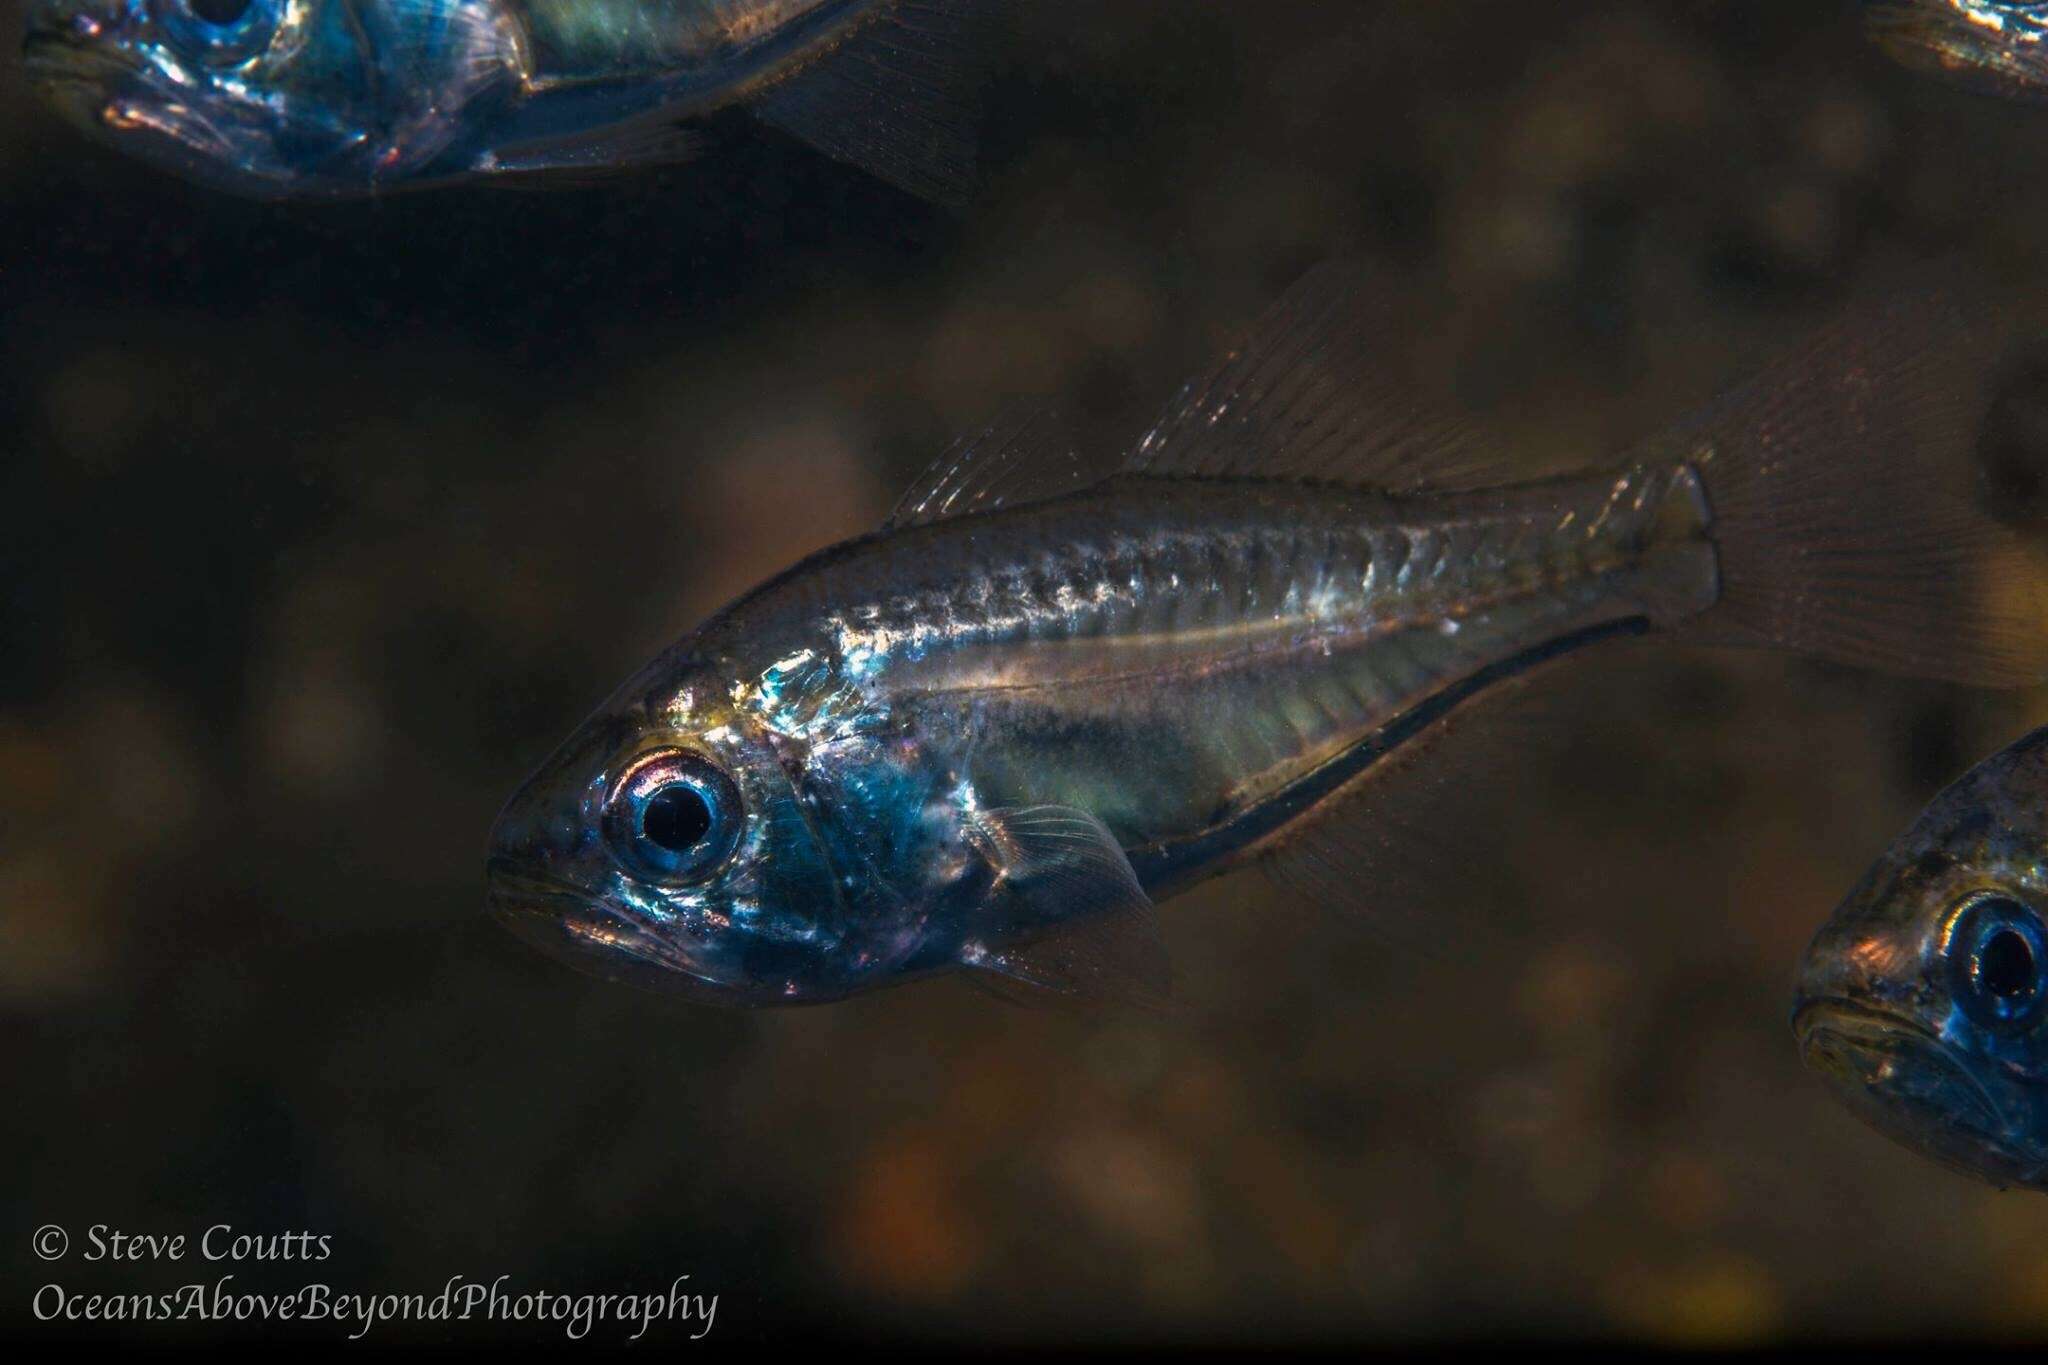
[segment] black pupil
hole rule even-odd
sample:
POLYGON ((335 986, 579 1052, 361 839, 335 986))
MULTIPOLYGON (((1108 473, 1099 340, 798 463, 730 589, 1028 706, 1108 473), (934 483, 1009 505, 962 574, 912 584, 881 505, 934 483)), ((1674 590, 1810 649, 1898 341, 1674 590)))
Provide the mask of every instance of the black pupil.
POLYGON ((1978 979, 1985 989, 2002 1000, 2029 994, 2034 984, 2035 964, 2033 949, 2025 937, 2013 929, 2000 929, 1985 943, 1978 960, 1978 979))
POLYGON ((235 23, 245 15, 254 0, 189 0, 191 11, 197 18, 212 25, 223 26, 235 23))
POLYGON ((647 802, 642 819, 642 833, 654 844, 672 853, 686 852, 701 842, 709 832, 712 824, 712 813, 703 796, 690 786, 677 784, 662 789, 647 802))

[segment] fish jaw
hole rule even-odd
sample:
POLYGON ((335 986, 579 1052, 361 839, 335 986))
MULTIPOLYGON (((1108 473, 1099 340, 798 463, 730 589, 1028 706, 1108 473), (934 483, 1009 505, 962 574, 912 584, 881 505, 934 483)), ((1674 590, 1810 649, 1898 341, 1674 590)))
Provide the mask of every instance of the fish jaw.
POLYGON ((21 48, 23 69, 31 85, 66 119, 92 136, 107 131, 109 110, 131 98, 144 81, 143 60, 130 36, 134 19, 115 6, 66 0, 40 0, 28 9, 21 48))
POLYGON ((185 0, 33 0, 22 51, 29 78, 63 115, 94 139, 182 178, 222 191, 259 199, 351 197, 401 184, 458 179, 474 170, 477 131, 520 97, 517 29, 502 5, 361 4, 353 0, 252 0, 247 31, 197 33, 185 0))
POLYGON ((610 898, 594 898, 573 887, 534 878, 509 859, 493 858, 487 868, 487 905, 492 918, 509 931, 543 953, 600 979, 720 1005, 753 1003, 746 994, 707 975, 653 922, 610 898))
POLYGON ((283 92, 261 90, 261 77, 240 68, 217 70, 177 52, 140 0, 41 0, 30 9, 23 42, 23 65, 31 83, 57 112, 89 137, 185 179, 249 197, 272 198, 287 196, 368 140, 365 135, 283 92))
POLYGON ((1879 1132, 1944 1165, 1998 1186, 2048 1189, 2048 1159, 2012 1112, 2025 1099, 2000 1078, 1987 1075, 1936 1033, 1902 1015, 1838 998, 1802 999, 1795 1010, 1794 1027, 1804 1063, 1826 1081, 1852 1113, 1879 1132))
POLYGON ((1865 6, 1865 28, 1874 43, 1901 64, 1984 94, 2048 102, 2048 12, 2028 10, 1991 0, 1871 0, 1865 6))

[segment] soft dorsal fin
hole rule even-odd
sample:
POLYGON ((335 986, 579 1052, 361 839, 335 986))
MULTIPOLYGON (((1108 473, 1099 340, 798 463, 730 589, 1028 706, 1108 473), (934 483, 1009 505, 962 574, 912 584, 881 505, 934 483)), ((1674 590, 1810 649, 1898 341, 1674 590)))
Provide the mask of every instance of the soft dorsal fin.
POLYGON ((1085 488, 1100 480, 1101 471, 1090 468, 1079 457, 1063 424, 1045 411, 1021 410, 1003 417, 981 433, 955 444, 926 468, 899 499, 884 526, 891 530, 931 523, 976 512, 1048 499, 1085 488))
POLYGON ((1481 443, 1465 422, 1420 403, 1385 362, 1385 352, 1403 342, 1399 314, 1384 288, 1372 286, 1361 266, 1341 259, 1316 267, 1268 310, 1243 344, 1208 374, 1185 387, 1137 446, 1124 472, 1159 476, 1268 478, 1341 483, 1393 492, 1476 487, 1505 480, 1509 468, 1481 443))
POLYGON ((912 193, 943 204, 959 205, 968 199, 974 181, 983 57, 1001 0, 880 0, 867 18, 834 47, 767 90, 752 106, 757 116, 819 149, 912 193))

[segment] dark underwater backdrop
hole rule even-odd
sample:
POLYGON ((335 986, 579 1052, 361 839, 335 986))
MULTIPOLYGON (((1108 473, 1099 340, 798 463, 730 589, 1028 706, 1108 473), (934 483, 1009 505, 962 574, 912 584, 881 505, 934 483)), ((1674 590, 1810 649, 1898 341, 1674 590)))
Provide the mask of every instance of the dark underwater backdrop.
MULTIPOLYGON (((34 1321, 35 1289, 161 1290, 233 1269, 238 1287, 434 1292, 452 1275, 557 1291, 717 1292, 716 1340, 1273 1341, 1598 1334, 1687 1342, 2048 1332, 2048 1199, 1973 1185, 1863 1131, 1800 1067, 1785 1018, 1796 954, 1834 903, 1938 786, 2048 714, 2048 697, 1982 694, 1758 656, 1627 648, 1551 680, 1556 701, 1506 754, 1490 814, 1441 832, 1469 873, 1396 933, 1286 904, 1257 876, 1212 883, 1166 911, 1186 1018, 1092 1020, 1023 1012, 948 982, 776 1015, 690 1009, 570 975, 482 918, 484 834, 509 790, 627 671, 736 592, 809 550, 873 526, 923 461, 1018 398, 1049 398, 1095 443, 1122 443, 1307 264, 1349 249, 1379 262, 1429 326, 1387 340, 1387 360, 1532 459, 1601 457, 1654 430, 1900 261, 1956 252, 2017 287, 2040 278, 2048 210, 2048 112, 1960 96, 1885 65, 1833 0, 1121 0, 1031 3, 991 93, 983 191, 965 214, 936 210, 738 119, 699 164, 594 192, 449 192, 322 208, 258 206, 185 187, 84 143, 29 99, 12 56, 0 65, 0 1066, 7 1079, 0 1234, 11 1325, 69 1340, 121 1331, 34 1321), (83 1229, 197 1234, 217 1224, 331 1237, 318 1265, 85 1264, 83 1229), (30 1229, 69 1228, 66 1260, 35 1260, 30 1229)), ((1983 448, 1983 494, 2030 528, 2045 510, 2028 436, 2048 423, 2024 376, 1983 448)), ((385 1323, 373 1340, 556 1337, 559 1327, 385 1323)), ((252 1336, 250 1324, 166 1323, 140 1334, 180 1344, 252 1336)), ((11 55, 21 0, 0 0, 11 55)))

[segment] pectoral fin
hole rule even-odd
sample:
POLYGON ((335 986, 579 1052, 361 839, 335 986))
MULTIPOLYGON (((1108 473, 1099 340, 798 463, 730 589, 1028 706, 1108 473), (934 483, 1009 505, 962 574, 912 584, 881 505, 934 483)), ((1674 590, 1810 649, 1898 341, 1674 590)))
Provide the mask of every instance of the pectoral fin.
POLYGON ((980 983, 1004 997, 1028 1003, 1121 1004, 1160 1009, 1170 997, 1170 968, 1155 909, 1113 834, 1091 813, 1070 807, 1041 806, 991 810, 976 816, 972 839, 996 872, 985 911, 961 951, 961 961, 980 983))

